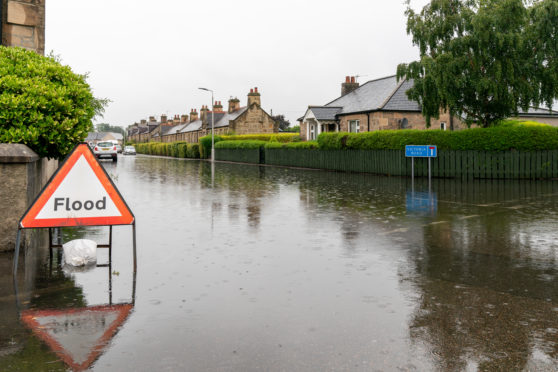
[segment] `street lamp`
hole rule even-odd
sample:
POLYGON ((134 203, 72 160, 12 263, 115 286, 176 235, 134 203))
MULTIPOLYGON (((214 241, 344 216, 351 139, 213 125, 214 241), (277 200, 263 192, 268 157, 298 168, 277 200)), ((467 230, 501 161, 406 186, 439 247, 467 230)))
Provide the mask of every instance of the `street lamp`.
POLYGON ((215 153, 214 144, 214 99, 213 90, 201 87, 198 89, 211 92, 212 111, 211 118, 212 116, 211 123, 212 124, 211 137, 212 142, 211 145, 211 162, 215 162, 215 158, 214 151, 215 153))

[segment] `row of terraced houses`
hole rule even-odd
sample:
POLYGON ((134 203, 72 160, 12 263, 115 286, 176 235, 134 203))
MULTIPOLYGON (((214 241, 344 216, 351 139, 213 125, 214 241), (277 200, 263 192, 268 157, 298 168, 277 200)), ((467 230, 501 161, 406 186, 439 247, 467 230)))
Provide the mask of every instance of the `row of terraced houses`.
MULTIPOLYGON (((407 97, 406 92, 412 85, 412 81, 403 80, 399 81, 393 76, 372 80, 360 85, 354 77, 347 76, 341 86, 341 96, 326 104, 318 106, 310 105, 306 110, 304 116, 298 119, 300 123, 300 135, 303 140, 315 140, 320 133, 341 131, 348 132, 365 132, 389 129, 426 129, 426 122, 417 103, 407 97)), ((246 106, 241 107, 238 98, 228 100, 228 108, 225 112, 220 101, 215 102, 213 112, 203 105, 199 112, 193 108, 189 115, 176 115, 171 120, 163 114, 158 122, 154 116, 128 127, 128 139, 135 142, 146 142, 150 141, 165 142, 184 141, 194 143, 201 137, 211 133, 211 121, 214 120, 215 134, 278 133, 278 125, 272 117, 261 108, 261 98, 258 88, 250 89, 246 106)), ((546 109, 530 108, 527 112, 519 111, 519 118, 537 121, 558 126, 558 112, 546 109)), ((457 118, 441 111, 439 119, 432 120, 430 129, 459 130, 467 127, 457 118)))
POLYGON ((202 137, 211 133, 212 124, 216 135, 232 133, 239 134, 264 133, 278 133, 278 124, 261 106, 261 95, 256 88, 252 88, 248 94, 246 106, 241 106, 239 98, 231 98, 228 102, 228 107, 225 112, 221 101, 216 101, 211 111, 208 106, 202 106, 199 112, 193 108, 189 115, 176 115, 171 119, 162 114, 159 121, 153 116, 147 120, 143 120, 128 127, 128 140, 134 142, 168 142, 183 141, 191 143, 196 143, 202 137))

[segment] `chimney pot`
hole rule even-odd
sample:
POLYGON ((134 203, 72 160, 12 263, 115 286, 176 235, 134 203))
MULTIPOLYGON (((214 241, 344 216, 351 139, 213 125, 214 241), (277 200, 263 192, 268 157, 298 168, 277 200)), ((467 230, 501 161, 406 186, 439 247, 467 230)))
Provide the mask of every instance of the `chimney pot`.
POLYGON ((346 80, 345 81, 346 83, 350 83, 350 76, 346 76, 346 80))
POLYGON ((355 78, 353 75, 351 78, 351 83, 355 83, 355 78))
POLYGON ((253 89, 250 89, 250 93, 253 93, 254 92, 253 89))
POLYGON ((259 92, 258 91, 258 89, 256 86, 254 89, 255 93, 259 92))

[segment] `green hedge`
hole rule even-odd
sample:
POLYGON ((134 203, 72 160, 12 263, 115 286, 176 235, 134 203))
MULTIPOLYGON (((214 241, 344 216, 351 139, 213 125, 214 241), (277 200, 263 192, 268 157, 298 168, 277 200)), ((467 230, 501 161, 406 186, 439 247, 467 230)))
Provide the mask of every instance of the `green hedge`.
POLYGON ((257 140, 242 140, 244 141, 236 140, 225 140, 215 144, 215 148, 224 149, 253 149, 262 148, 268 142, 257 140))
POLYGON ((283 143, 292 142, 299 142, 300 138, 299 133, 272 133, 268 134, 257 134, 235 135, 224 135, 220 136, 222 140, 231 141, 238 141, 255 140, 269 142, 279 142, 283 143))
MULTIPOLYGON (((202 137, 199 139, 200 149, 200 157, 206 159, 210 157, 211 155, 211 135, 206 136, 202 137)), ((222 137, 215 134, 214 139, 214 143, 220 142, 222 139, 222 137)))
POLYGON ((265 148, 268 149, 282 149, 280 148, 287 149, 317 149, 318 147, 318 142, 316 141, 309 141, 305 142, 295 142, 287 143, 269 142, 265 144, 265 148))
POLYGON ((137 153, 142 154, 153 155, 168 156, 180 158, 200 158, 200 148, 198 144, 192 144, 184 142, 163 143, 153 142, 147 143, 140 143, 135 145, 137 153))
POLYGON ((347 133, 343 132, 331 133, 323 133, 318 136, 318 148, 323 150, 346 149, 373 150, 404 150, 405 145, 437 145, 439 150, 461 150, 494 151, 519 150, 524 151, 549 150, 558 149, 558 128, 544 125, 524 125, 520 124, 514 125, 506 125, 488 128, 479 128, 456 131, 428 130, 389 130, 361 133, 347 133))

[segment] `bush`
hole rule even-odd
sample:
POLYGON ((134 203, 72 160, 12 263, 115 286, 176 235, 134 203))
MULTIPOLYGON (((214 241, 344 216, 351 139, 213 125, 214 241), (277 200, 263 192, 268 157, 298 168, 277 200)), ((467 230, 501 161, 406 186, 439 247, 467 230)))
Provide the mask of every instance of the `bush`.
POLYGON ((199 144, 188 144, 187 147, 187 157, 190 158, 200 158, 200 148, 199 144))
POLYGON ((0 46, 0 143, 22 143, 27 145, 41 157, 61 159, 71 151, 74 146, 85 139, 89 131, 93 129, 92 120, 95 115, 101 113, 107 101, 94 98, 85 76, 76 74, 67 66, 62 66, 58 60, 52 57, 45 57, 33 52, 20 48, 0 46))
POLYGON ((545 125, 536 125, 532 124, 506 125, 487 128, 477 128, 458 131, 424 130, 389 130, 361 133, 323 133, 319 135, 318 140, 319 149, 329 150, 336 149, 366 149, 370 150, 383 149, 404 150, 405 145, 435 145, 441 150, 469 150, 502 151, 514 149, 523 151, 550 150, 558 149, 558 128, 545 125))
POLYGON ((215 145, 215 148, 228 149, 257 149, 263 147, 268 142, 264 141, 252 140, 247 140, 241 141, 236 140, 232 141, 222 141, 215 145))
POLYGON ((272 133, 268 134, 257 134, 235 135, 226 135, 220 136, 222 140, 233 141, 235 140, 240 141, 250 140, 269 141, 273 140, 274 141, 285 143, 292 142, 295 137, 299 137, 299 133, 272 133))
POLYGON ((276 149, 274 148, 278 148, 285 149, 283 148, 292 149, 290 148, 299 149, 318 149, 318 142, 316 141, 308 141, 306 142, 300 142, 282 143, 270 142, 265 145, 265 148, 276 149))
MULTIPOLYGON (((199 139, 200 149, 199 147, 200 153, 200 157, 206 159, 210 157, 211 155, 211 135, 206 136, 202 137, 199 139)), ((214 135, 214 143, 221 141, 223 136, 214 135)))

